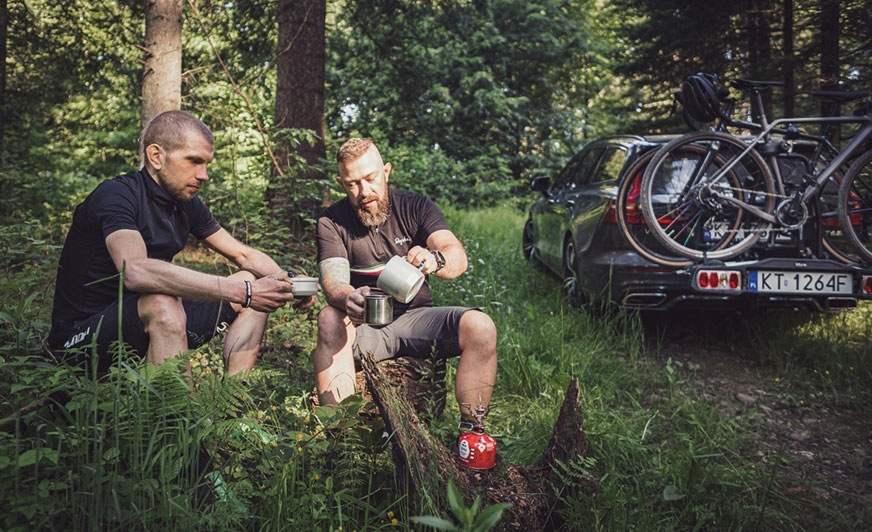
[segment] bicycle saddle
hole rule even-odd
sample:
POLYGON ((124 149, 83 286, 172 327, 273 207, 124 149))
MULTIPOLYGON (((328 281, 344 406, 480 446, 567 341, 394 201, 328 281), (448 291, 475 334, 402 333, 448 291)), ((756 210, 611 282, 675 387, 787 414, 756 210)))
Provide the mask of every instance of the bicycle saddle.
POLYGON ((866 97, 870 94, 870 90, 852 91, 843 91, 822 90, 810 92, 813 97, 840 103, 849 102, 866 97))
POLYGON ((742 91, 750 89, 754 89, 758 90, 769 89, 774 86, 782 86, 784 82, 776 81, 757 81, 745 79, 737 79, 730 82, 732 87, 742 91))

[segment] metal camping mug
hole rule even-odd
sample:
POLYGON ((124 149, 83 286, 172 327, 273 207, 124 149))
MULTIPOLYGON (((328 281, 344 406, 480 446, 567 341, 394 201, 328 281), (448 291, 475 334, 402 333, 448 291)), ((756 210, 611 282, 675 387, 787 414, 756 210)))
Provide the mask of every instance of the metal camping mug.
POLYGON ((393 298, 387 294, 379 293, 372 293, 365 296, 364 319, 365 323, 371 325, 387 325, 393 321, 393 298))

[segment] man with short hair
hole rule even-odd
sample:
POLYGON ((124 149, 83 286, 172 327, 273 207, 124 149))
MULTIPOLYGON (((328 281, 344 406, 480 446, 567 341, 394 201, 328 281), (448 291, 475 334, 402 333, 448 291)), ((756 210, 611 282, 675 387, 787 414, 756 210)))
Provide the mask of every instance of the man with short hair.
MULTIPOLYGON (((55 351, 79 348, 96 341, 102 371, 111 365, 110 346, 120 338, 155 365, 208 341, 218 332, 226 330, 224 353, 227 371, 231 374, 250 370, 255 362, 269 314, 294 299, 289 275, 267 255, 238 241, 222 228, 196 194, 208 179, 207 166, 213 159, 213 134, 202 121, 183 111, 166 111, 150 121, 141 135, 143 168, 101 183, 76 210, 59 261, 49 344, 55 351), (238 265, 241 271, 226 277, 206 274, 172 264, 172 259, 183 247, 191 234, 238 265), (118 272, 123 273, 123 294, 118 302, 118 272)), ((299 300, 295 307, 306 308, 314 304, 313 296, 299 300)))
POLYGON ((467 269, 467 257, 463 246, 449 228, 442 213, 431 200, 419 194, 388 188, 391 163, 384 163, 376 146, 371 139, 351 138, 342 145, 337 156, 339 175, 336 179, 348 196, 326 209, 319 219, 317 227, 318 261, 322 284, 329 304, 318 315, 318 337, 314 361, 320 404, 335 404, 354 392, 354 359, 362 353, 371 352, 378 361, 399 356, 429 357, 434 350, 441 357, 460 356, 456 378, 456 398, 460 405, 463 424, 473 424, 478 406, 486 412, 492 393, 497 367, 495 326, 489 316, 477 309, 461 307, 434 307, 427 281, 408 304, 394 302, 394 322, 382 327, 372 327, 363 323, 365 296, 370 293, 382 268, 394 255, 403 257, 424 272, 445 279, 455 279, 467 269))

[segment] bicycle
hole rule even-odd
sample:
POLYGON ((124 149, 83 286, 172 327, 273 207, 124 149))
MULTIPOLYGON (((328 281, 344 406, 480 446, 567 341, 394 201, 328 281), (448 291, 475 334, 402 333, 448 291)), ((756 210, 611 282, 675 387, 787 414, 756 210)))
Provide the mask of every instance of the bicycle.
MULTIPOLYGON (((818 256, 824 248, 839 261, 851 263, 858 258, 872 262, 872 230, 865 227, 872 211, 872 179, 863 179, 872 156, 863 154, 863 144, 872 137, 872 107, 867 103, 860 115, 846 117, 785 118, 768 123, 762 112, 760 124, 728 119, 729 123, 760 131, 748 142, 723 131, 703 131, 690 133, 668 143, 652 157, 643 174, 640 192, 643 216, 653 236, 668 253, 694 261, 736 257, 756 244, 763 234, 771 235, 772 228, 800 234, 811 219, 818 228, 818 256), (816 143, 813 155, 808 161, 799 182, 788 188, 776 161, 792 152, 793 143, 800 139, 816 143), (858 123, 860 127, 847 147, 839 153, 824 137, 804 133, 796 127, 802 124, 832 125, 837 123, 858 123), (828 241, 846 235, 856 256, 828 241), (836 197, 833 190, 845 162, 853 158, 858 158, 844 175, 836 197), (781 134, 782 140, 772 140, 773 132, 781 134)), ((868 93, 824 93, 841 103, 862 97, 868 93)), ((757 91, 758 108, 763 109, 758 88, 772 83, 740 80, 740 86, 757 91)), ((811 257, 815 251, 803 249, 811 257)), ((804 235, 796 236, 804 242, 804 235)))
MULTIPOLYGON (((730 82, 733 87, 750 94, 752 102, 756 102, 759 123, 732 118, 736 102, 726 88, 717 86, 717 75, 699 73, 685 79, 681 90, 673 94, 677 103, 681 103, 683 118, 691 129, 698 129, 700 124, 717 120, 714 131, 727 132, 728 128, 739 128, 760 132, 768 122, 762 107, 762 92, 780 84, 781 82, 737 80, 730 82)), ((671 267, 680 267, 692 264, 692 259, 679 255, 673 255, 652 236, 639 204, 641 179, 645 169, 655 154, 656 150, 641 155, 623 176, 618 185, 616 204, 616 220, 623 235, 630 245, 641 255, 649 260, 671 267)), ((819 136, 793 132, 803 140, 814 139, 816 148, 808 157, 798 154, 780 153, 771 149, 767 159, 770 165, 777 165, 784 181, 789 183, 801 179, 803 166, 832 157, 839 151, 828 141, 829 125, 825 125, 819 136)), ((833 206, 833 216, 823 220, 822 245, 830 255, 843 262, 849 263, 853 260, 847 255, 854 249, 839 235, 840 231, 833 206)), ((812 94, 832 104, 831 114, 837 117, 841 103, 866 96, 865 92, 847 93, 839 91, 820 91, 812 94)), ((796 243, 785 242, 785 234, 775 234, 771 237, 778 245, 788 249, 796 243)), ((705 148, 695 147, 687 155, 691 157, 700 154, 705 148)), ((729 242, 721 241, 714 248, 719 249, 729 242)))

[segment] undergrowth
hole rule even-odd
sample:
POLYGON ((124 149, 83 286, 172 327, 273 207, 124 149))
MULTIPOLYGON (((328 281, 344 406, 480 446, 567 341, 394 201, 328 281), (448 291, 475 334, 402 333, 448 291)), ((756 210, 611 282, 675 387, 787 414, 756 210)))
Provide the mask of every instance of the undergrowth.
MULTIPOLYGON (((380 421, 358 416, 363 401, 355 395, 338 410, 311 407, 313 353, 317 307, 299 314, 284 308, 271 317, 259 363, 245 381, 224 376, 218 341, 155 369, 124 353, 108 375, 100 378, 64 365, 56 366, 44 353, 57 248, 45 238, 46 228, 24 224, 5 228, 0 237, 8 243, 28 233, 33 236, 4 267, 0 316, 0 488, 0 526, 6 530, 158 528, 285 530, 341 530, 417 529, 409 518, 429 511, 416 506, 395 475, 380 421), (181 369, 191 362, 192 383, 182 377, 181 369)), ((562 465, 550 505, 570 530, 813 530, 821 526, 808 515, 827 515, 827 528, 850 527, 850 518, 834 512, 814 514, 780 494, 783 480, 777 467, 748 454, 755 412, 725 412, 694 389, 687 369, 658 351, 656 342, 633 313, 575 308, 560 294, 559 283, 522 259, 519 238, 524 215, 511 206, 470 211, 445 210, 450 224, 467 247, 470 268, 456 281, 432 280, 436 304, 476 306, 488 313, 497 325, 499 369, 488 427, 504 460, 524 464, 536 463, 548 440, 570 378, 579 377, 589 454, 562 465), (594 497, 583 489, 587 474, 599 478, 601 487, 594 497)), ((863 305, 855 312, 835 316, 783 314, 739 322, 717 341, 733 342, 764 371, 780 376, 785 397, 814 397, 824 405, 857 409, 869 400, 869 307, 863 305)), ((457 406, 451 388, 444 416, 432 422, 432 430, 448 446, 456 435, 457 406)), ((183 263, 208 271, 226 271, 226 265, 209 255, 187 251, 183 263)), ((428 500, 442 500, 447 486, 433 486, 428 500)), ((295 265, 311 268, 311 257, 299 256, 295 265)), ((453 387, 454 360, 449 369, 449 383, 453 387)))

